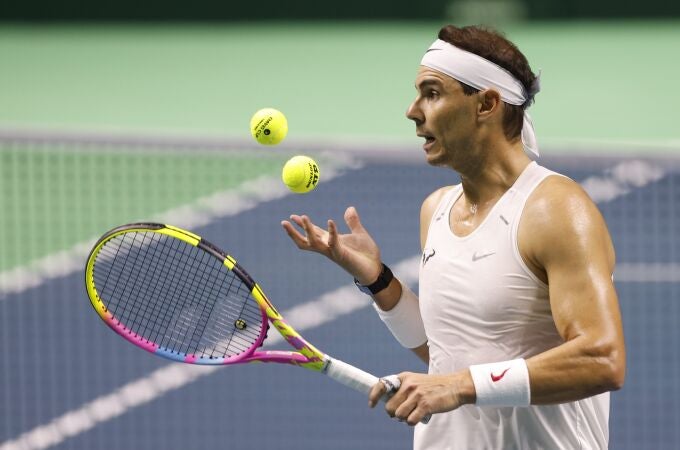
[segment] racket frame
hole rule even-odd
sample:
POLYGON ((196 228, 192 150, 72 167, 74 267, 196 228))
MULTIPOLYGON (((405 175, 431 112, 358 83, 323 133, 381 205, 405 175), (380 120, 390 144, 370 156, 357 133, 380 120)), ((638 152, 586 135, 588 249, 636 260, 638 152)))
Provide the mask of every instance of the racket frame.
POLYGON ((92 306, 105 323, 117 333, 133 344, 147 351, 174 361, 202 365, 225 365, 255 362, 270 362, 291 364, 324 373, 332 360, 307 341, 292 327, 288 324, 266 296, 261 288, 233 257, 220 249, 215 245, 195 234, 174 226, 149 222, 129 224, 114 228, 102 236, 94 246, 88 257, 85 274, 85 284, 92 306), (243 282, 260 308, 262 320, 262 330, 256 342, 247 350, 239 354, 224 358, 200 357, 194 354, 186 354, 168 349, 148 340, 128 328, 110 312, 97 290, 94 280, 94 268, 100 250, 111 240, 123 234, 135 232, 149 232, 162 234, 181 240, 210 254, 216 258, 243 282), (270 350, 259 350, 266 336, 269 322, 296 351, 270 350))

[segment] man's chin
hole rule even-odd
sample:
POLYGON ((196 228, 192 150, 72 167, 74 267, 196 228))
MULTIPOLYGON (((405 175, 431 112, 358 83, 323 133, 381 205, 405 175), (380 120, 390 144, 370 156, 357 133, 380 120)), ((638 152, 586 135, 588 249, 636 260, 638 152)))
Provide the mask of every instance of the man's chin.
POLYGON ((439 167, 447 165, 445 159, 444 154, 438 151, 431 151, 426 153, 426 162, 430 165, 439 167))

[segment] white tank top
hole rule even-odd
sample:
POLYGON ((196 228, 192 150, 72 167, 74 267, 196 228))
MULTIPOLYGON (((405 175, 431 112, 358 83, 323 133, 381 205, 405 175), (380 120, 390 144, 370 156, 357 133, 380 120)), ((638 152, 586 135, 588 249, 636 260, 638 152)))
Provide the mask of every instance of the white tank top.
MULTIPOLYGON (((429 374, 444 374, 464 369, 470 365, 530 357, 561 344, 563 340, 558 333, 552 317, 547 285, 538 279, 528 268, 520 255, 517 240, 518 225, 527 199, 536 186, 548 176, 557 174, 532 162, 496 204, 478 227, 466 237, 457 237, 450 228, 449 217, 453 205, 462 193, 462 185, 455 186, 444 195, 432 218, 420 266, 419 296, 421 313, 428 339, 430 360, 429 374)), ((496 408, 467 405, 449 413, 434 415, 428 425, 416 425, 413 448, 441 450, 458 449, 602 449, 608 446, 609 392, 578 401, 556 405, 496 408)))

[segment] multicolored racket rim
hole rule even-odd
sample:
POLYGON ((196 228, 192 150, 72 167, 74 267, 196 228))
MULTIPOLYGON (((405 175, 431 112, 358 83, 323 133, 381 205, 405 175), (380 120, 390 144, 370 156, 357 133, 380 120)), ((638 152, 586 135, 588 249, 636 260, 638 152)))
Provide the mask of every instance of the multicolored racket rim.
POLYGON ((286 323, 259 286, 234 258, 196 234, 173 226, 157 223, 133 223, 112 229, 99 239, 90 252, 85 270, 85 284, 92 305, 103 321, 117 333, 133 344, 159 356, 186 363, 206 365, 221 365, 261 361, 293 364, 317 371, 323 371, 325 367, 324 354, 310 344, 286 323), (270 321, 296 351, 259 350, 265 340, 270 321), (202 300, 215 303, 198 313, 194 306, 186 307, 184 298, 201 290, 202 300), (231 292, 238 287, 237 306, 243 303, 242 310, 235 312, 234 306, 226 297, 236 295, 231 292), (146 296, 149 304, 137 302, 139 296, 146 296), (216 278, 224 278, 220 287, 213 284, 216 278), (195 333, 190 344, 185 342, 189 333, 195 333), (172 302, 163 300, 172 295, 172 302), (165 312, 172 306, 172 313, 165 312), (204 348, 213 346, 210 352, 204 348), (229 339, 229 343, 218 338, 229 339))

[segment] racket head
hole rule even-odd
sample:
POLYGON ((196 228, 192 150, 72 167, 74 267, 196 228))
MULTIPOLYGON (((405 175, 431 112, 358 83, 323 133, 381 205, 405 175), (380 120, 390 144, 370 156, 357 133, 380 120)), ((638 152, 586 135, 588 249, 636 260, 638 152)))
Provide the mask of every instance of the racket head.
POLYGON ((156 223, 134 223, 112 229, 98 240, 89 255, 85 272, 86 289, 92 305, 102 320, 126 340, 152 353, 175 361, 205 365, 232 364, 255 361, 293 363, 321 371, 323 355, 308 343, 286 323, 258 285, 233 257, 196 234, 168 225, 156 223), (270 321, 299 352, 258 351, 266 337, 270 321))

